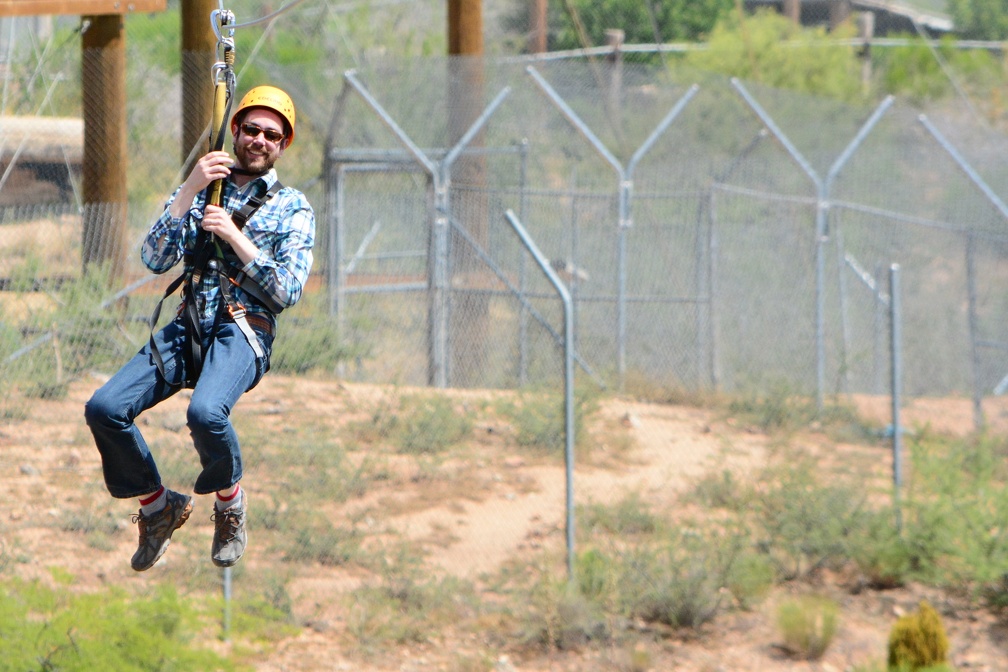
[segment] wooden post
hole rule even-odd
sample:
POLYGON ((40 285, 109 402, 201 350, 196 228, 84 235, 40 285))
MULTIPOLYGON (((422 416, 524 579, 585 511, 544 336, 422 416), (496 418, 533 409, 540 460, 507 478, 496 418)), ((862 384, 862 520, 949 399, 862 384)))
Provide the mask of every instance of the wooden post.
POLYGON ((620 29, 606 29, 605 34, 606 44, 613 50, 607 59, 610 65, 610 72, 607 104, 609 116, 614 128, 622 129, 622 120, 621 107, 623 79, 623 58, 622 49, 625 39, 625 32, 620 29))
POLYGON ((125 36, 122 15, 97 15, 85 17, 85 27, 82 37, 82 78, 84 135, 82 167, 83 232, 82 261, 85 267, 93 263, 110 263, 111 278, 122 273, 127 210, 126 167, 127 149, 125 91, 125 36))
POLYGON ((849 18, 851 11, 851 5, 850 0, 831 0, 829 7, 829 27, 830 31, 836 30, 841 25, 849 18))
MULTIPOLYGON (((489 299, 478 290, 488 284, 479 279, 487 274, 483 265, 468 241, 450 229, 451 237, 451 292, 448 332, 448 385, 466 387, 480 383, 486 336, 489 328, 489 299)), ((448 6, 450 67, 447 97, 449 107, 447 111, 449 146, 454 146, 479 117, 485 107, 483 54, 484 50, 482 9, 481 0, 448 0, 448 6)), ((473 243, 485 249, 489 238, 489 209, 486 191, 486 162, 484 156, 463 154, 456 162, 451 174, 451 186, 463 186, 464 190, 452 189, 450 196, 451 219, 464 229, 473 243)), ((484 138, 481 132, 469 144, 467 149, 478 150, 484 146, 484 138)))
POLYGON ((214 89, 211 69, 216 59, 216 39, 210 21, 211 12, 219 7, 218 0, 185 0, 181 5, 181 117, 182 121, 181 158, 184 174, 188 174, 195 162, 209 150, 208 126, 212 116, 214 89))
POLYGON ((122 273, 127 219, 126 71, 123 14, 162 11, 167 7, 165 0, 0 0, 0 16, 82 15, 82 102, 84 129, 81 188, 83 207, 82 264, 85 268, 92 263, 109 263, 112 280, 122 273))
POLYGON ((529 0, 529 40, 527 49, 529 53, 546 53, 548 45, 547 43, 548 29, 548 4, 547 0, 529 0))
POLYGON ((795 24, 800 24, 801 4, 801 0, 782 0, 782 14, 786 17, 792 20, 795 24))
POLYGON ((875 16, 873 12, 865 11, 858 15, 858 24, 859 36, 862 40, 862 45, 858 53, 861 60, 861 67, 862 90, 866 96, 870 90, 872 75, 871 44, 874 36, 875 16))

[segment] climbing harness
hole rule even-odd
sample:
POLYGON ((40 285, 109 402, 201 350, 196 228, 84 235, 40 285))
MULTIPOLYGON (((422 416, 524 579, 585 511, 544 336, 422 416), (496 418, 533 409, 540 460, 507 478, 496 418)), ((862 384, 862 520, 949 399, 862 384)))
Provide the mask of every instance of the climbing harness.
MULTIPOLYGON (((284 309, 252 279, 241 271, 241 263, 227 245, 200 227, 193 248, 185 253, 183 273, 170 284, 150 317, 151 334, 149 343, 154 361, 163 378, 170 384, 193 387, 200 376, 203 362, 203 335, 200 322, 199 289, 202 278, 208 274, 216 278, 220 294, 211 334, 215 333, 226 310, 228 318, 238 326, 258 358, 265 355, 249 322, 270 333, 272 326, 270 321, 247 312, 244 305, 233 296, 232 287, 238 286, 275 315, 284 309), (179 312, 185 329, 184 372, 174 384, 167 379, 163 358, 155 344, 154 333, 163 302, 181 287, 182 301, 179 312)), ((214 101, 210 135, 210 150, 221 151, 226 136, 236 79, 233 69, 235 59, 234 40, 235 17, 232 12, 222 8, 211 13, 211 22, 217 38, 217 62, 213 64, 214 101)), ((260 207, 284 186, 277 180, 263 195, 254 195, 230 218, 240 230, 260 207)), ((223 179, 217 179, 206 188, 204 203, 223 206, 223 179)), ((287 118, 292 122, 293 106, 287 118)))

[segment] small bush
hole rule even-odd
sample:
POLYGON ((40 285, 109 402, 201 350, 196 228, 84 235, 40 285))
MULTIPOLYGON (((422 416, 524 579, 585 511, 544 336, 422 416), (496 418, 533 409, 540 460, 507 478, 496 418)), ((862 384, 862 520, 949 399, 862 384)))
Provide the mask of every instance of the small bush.
POLYGON ((473 424, 470 416, 457 410, 452 400, 441 396, 416 395, 402 398, 400 409, 401 426, 398 431, 400 451, 407 454, 419 454, 438 453, 460 442, 470 434, 473 424))
POLYGON ((590 599, 597 600, 607 594, 611 587, 613 571, 612 562, 607 556, 596 550, 592 549, 579 555, 576 560, 575 574, 580 593, 590 599))
MULTIPOLYGON (((562 455, 565 447, 566 425, 565 406, 563 396, 556 394, 546 394, 538 395, 526 394, 515 402, 507 402, 499 411, 510 419, 515 429, 515 439, 519 446, 541 454, 562 455)), ((586 434, 583 430, 586 418, 599 408, 597 398, 583 390, 578 389, 575 394, 574 407, 574 431, 578 449, 586 446, 586 434)))
POLYGON ((280 320, 280 336, 275 342, 271 358, 271 370, 285 374, 303 374, 313 372, 334 373, 340 364, 365 354, 347 343, 335 317, 331 316, 325 291, 313 294, 306 294, 289 316, 285 314, 280 320))
MULTIPOLYGON (((179 595, 173 588, 159 587, 147 598, 131 596, 121 589, 104 590, 96 593, 80 594, 62 587, 53 589, 36 582, 29 583, 14 580, 4 582, 0 608, 0 661, 0 668, 7 670, 59 670, 64 671, 165 669, 234 671, 241 667, 205 645, 203 634, 209 626, 198 600, 179 595)), ((56 577, 61 584, 73 578, 56 577)))
POLYGON ((716 531, 706 530, 682 529, 673 531, 664 538, 640 547, 627 554, 621 563, 616 592, 623 604, 624 612, 633 617, 674 627, 696 628, 712 620, 721 608, 732 565, 741 553, 741 537, 733 535, 725 536, 716 531))
POLYGON ((432 633, 457 623, 471 611, 475 602, 472 585, 453 577, 425 578, 414 572, 403 574, 392 572, 375 584, 362 586, 354 590, 350 597, 352 601, 348 618, 349 633, 364 647, 378 647, 389 643, 400 644, 428 641, 432 633))
POLYGON ((638 493, 631 493, 614 505, 593 504, 587 505, 578 512, 583 531, 600 531, 619 536, 648 534, 656 532, 660 526, 660 520, 649 508, 638 493))
POLYGON ((757 427, 763 432, 787 434, 807 425, 818 418, 818 411, 813 400, 795 393, 785 385, 779 385, 766 394, 734 399, 730 401, 727 408, 728 412, 757 427))
POLYGON ((832 642, 838 623, 838 608, 835 602, 827 598, 815 596, 804 596, 800 598, 788 600, 780 605, 777 622, 783 637, 784 647, 792 656, 804 660, 817 660, 821 658, 832 642))
POLYGON ((433 394, 416 394, 404 396, 396 401, 381 404, 367 422, 355 423, 351 427, 358 440, 370 443, 387 441, 395 445, 399 453, 414 455, 437 454, 461 442, 470 434, 473 424, 470 414, 459 411, 451 399, 433 394))
POLYGON ((749 551, 742 554, 732 563, 727 577, 726 588, 736 600, 740 608, 749 609, 765 597, 773 586, 776 578, 776 573, 770 559, 765 555, 749 551))
POLYGON ((901 536, 899 530, 895 524, 895 513, 887 508, 879 512, 867 515, 863 533, 852 539, 851 550, 852 559, 860 570, 864 584, 873 589, 884 590, 902 586, 913 569, 914 559, 911 550, 901 536))
POLYGON ((754 497, 751 507, 755 524, 761 525, 764 540, 762 544, 783 578, 792 579, 804 577, 824 568, 837 566, 849 559, 853 543, 861 537, 867 519, 863 502, 865 495, 852 486, 838 481, 822 484, 815 465, 796 453, 780 464, 767 469, 757 480, 768 485, 754 497))
POLYGON ((890 668, 913 671, 946 663, 948 654, 949 644, 945 630, 938 613, 928 602, 922 601, 917 612, 901 617, 894 626, 890 634, 888 646, 888 663, 890 668))
POLYGON ((333 526, 331 522, 321 517, 316 517, 291 535, 290 541, 285 544, 284 559, 291 562, 315 562, 328 567, 344 565, 359 556, 361 540, 356 530, 333 526))
POLYGON ((576 650, 594 641, 604 641, 609 639, 609 630, 603 610, 600 606, 569 583, 556 581, 545 577, 533 587, 530 596, 521 638, 525 645, 548 650, 576 650))
POLYGON ((985 602, 996 611, 1001 611, 1008 610, 1008 572, 997 580, 992 582, 984 588, 983 593, 985 602))
POLYGON ((748 496, 749 489, 744 487, 730 470, 725 469, 718 473, 710 472, 703 475, 696 483, 691 493, 691 498, 700 504, 708 508, 719 508, 734 512, 741 512, 750 504, 748 496))

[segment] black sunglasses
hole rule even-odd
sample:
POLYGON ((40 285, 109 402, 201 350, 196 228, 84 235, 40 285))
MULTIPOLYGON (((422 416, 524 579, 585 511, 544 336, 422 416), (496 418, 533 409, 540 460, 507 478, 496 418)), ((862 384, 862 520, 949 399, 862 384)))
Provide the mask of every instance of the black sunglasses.
POLYGON ((253 138, 257 137, 261 132, 267 141, 275 144, 280 142, 285 137, 284 134, 278 131, 270 129, 264 129, 257 125, 252 123, 243 123, 240 128, 242 132, 253 138))

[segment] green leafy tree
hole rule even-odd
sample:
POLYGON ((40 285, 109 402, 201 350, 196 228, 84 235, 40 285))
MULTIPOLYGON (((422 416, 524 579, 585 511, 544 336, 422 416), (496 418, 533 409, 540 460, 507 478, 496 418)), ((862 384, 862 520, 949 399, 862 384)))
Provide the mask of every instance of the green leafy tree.
POLYGON ((1002 40, 1008 37, 1008 0, 946 0, 958 34, 967 39, 992 40, 1002 40))
MULTIPOLYGON (((804 29, 776 13, 761 12, 740 22, 735 14, 726 15, 713 31, 708 42, 708 49, 691 53, 687 59, 690 64, 700 69, 737 77, 777 88, 813 93, 842 100, 852 100, 861 96, 860 67, 855 49, 847 45, 825 44, 825 33, 820 29, 804 29)), ((834 38, 844 33, 842 28, 832 34, 834 38)))
MULTIPOLYGON (((605 44, 605 32, 610 29, 623 29, 627 43, 643 43, 699 40, 708 35, 720 17, 734 8, 735 0, 550 0, 548 19, 549 29, 548 46, 549 50, 565 50, 605 44), (582 28, 588 44, 582 44, 582 28)), ((517 0, 514 13, 505 23, 511 28, 523 33, 527 28, 527 16, 528 0, 517 0)))

